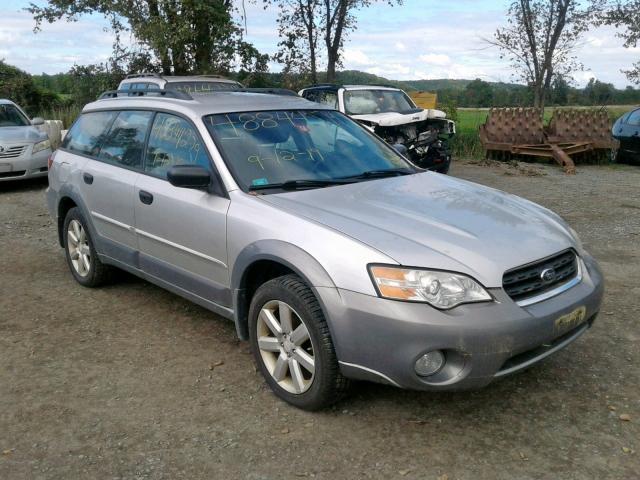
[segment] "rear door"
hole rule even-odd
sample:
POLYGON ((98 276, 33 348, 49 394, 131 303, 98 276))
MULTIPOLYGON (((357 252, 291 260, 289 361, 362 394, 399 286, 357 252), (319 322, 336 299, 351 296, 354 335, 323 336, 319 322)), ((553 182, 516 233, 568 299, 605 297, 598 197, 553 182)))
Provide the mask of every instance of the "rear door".
POLYGON ((224 306, 231 306, 227 263, 226 230, 226 217, 229 206, 228 198, 202 190, 173 187, 167 180, 167 172, 173 165, 201 165, 215 173, 203 142, 195 127, 186 119, 172 114, 157 113, 149 137, 143 175, 138 176, 134 194, 136 229, 140 254, 140 266, 146 273, 200 297, 224 306))
MULTIPOLYGON (((145 140, 150 128, 153 113, 148 111, 132 111, 109 112, 113 117, 108 130, 100 134, 100 139, 88 162, 84 165, 80 184, 82 193, 98 235, 99 252, 132 266, 136 266, 137 240, 135 233, 134 201, 134 186, 142 168, 145 140)), ((102 116, 108 112, 100 112, 102 116)))

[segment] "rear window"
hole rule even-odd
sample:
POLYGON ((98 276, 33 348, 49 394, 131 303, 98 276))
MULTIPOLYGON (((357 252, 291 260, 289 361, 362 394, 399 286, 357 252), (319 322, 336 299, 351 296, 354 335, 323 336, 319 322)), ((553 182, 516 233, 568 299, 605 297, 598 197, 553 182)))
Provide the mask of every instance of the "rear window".
POLYGON ((118 112, 95 112, 85 113, 80 116, 67 133, 61 147, 77 153, 92 156, 97 156, 100 150, 100 146, 104 140, 110 126, 118 112))

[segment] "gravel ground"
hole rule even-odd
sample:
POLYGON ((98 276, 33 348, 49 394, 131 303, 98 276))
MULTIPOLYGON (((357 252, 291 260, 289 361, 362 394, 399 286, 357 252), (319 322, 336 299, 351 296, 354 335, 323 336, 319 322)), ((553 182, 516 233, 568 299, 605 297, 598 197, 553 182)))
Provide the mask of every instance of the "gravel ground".
POLYGON ((640 327, 640 168, 621 166, 579 166, 577 176, 565 176, 558 167, 485 165, 457 162, 451 171, 454 175, 521 195, 555 210, 572 224, 606 272, 607 292, 602 312, 593 329, 572 346, 535 368, 497 382, 480 391, 442 394, 417 393, 366 383, 355 384, 351 396, 330 410, 312 414, 299 411, 274 398, 254 368, 247 344, 236 340, 233 325, 178 297, 128 275, 112 286, 95 290, 83 289, 70 276, 44 204, 44 181, 0 185, 0 479, 85 479, 314 478, 527 479, 640 479, 640 327))

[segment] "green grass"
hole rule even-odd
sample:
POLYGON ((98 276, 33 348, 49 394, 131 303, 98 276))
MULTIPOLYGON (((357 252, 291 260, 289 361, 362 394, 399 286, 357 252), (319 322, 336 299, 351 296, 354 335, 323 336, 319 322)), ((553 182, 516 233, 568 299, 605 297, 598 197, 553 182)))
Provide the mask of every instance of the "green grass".
POLYGON ((80 108, 72 105, 72 106, 61 107, 44 110, 38 113, 36 116, 40 116, 46 120, 61 120, 63 123, 63 129, 68 129, 70 126, 80 113, 80 108))

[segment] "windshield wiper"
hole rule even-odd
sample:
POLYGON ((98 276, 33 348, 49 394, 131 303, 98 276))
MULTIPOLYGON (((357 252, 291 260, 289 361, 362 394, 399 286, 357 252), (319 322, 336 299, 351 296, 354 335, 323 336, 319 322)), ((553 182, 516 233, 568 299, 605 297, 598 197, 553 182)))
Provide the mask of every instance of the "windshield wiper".
POLYGON ((397 169, 374 170, 369 170, 353 176, 345 177, 341 178, 345 180, 350 180, 369 179, 390 177, 394 176, 409 175, 415 173, 415 171, 411 169, 405 168, 395 168, 397 169))
POLYGON ((295 190, 313 188, 317 188, 353 183, 353 182, 348 179, 300 179, 298 180, 290 180, 280 183, 276 183, 260 185, 253 185, 249 187, 250 191, 270 189, 295 190))

